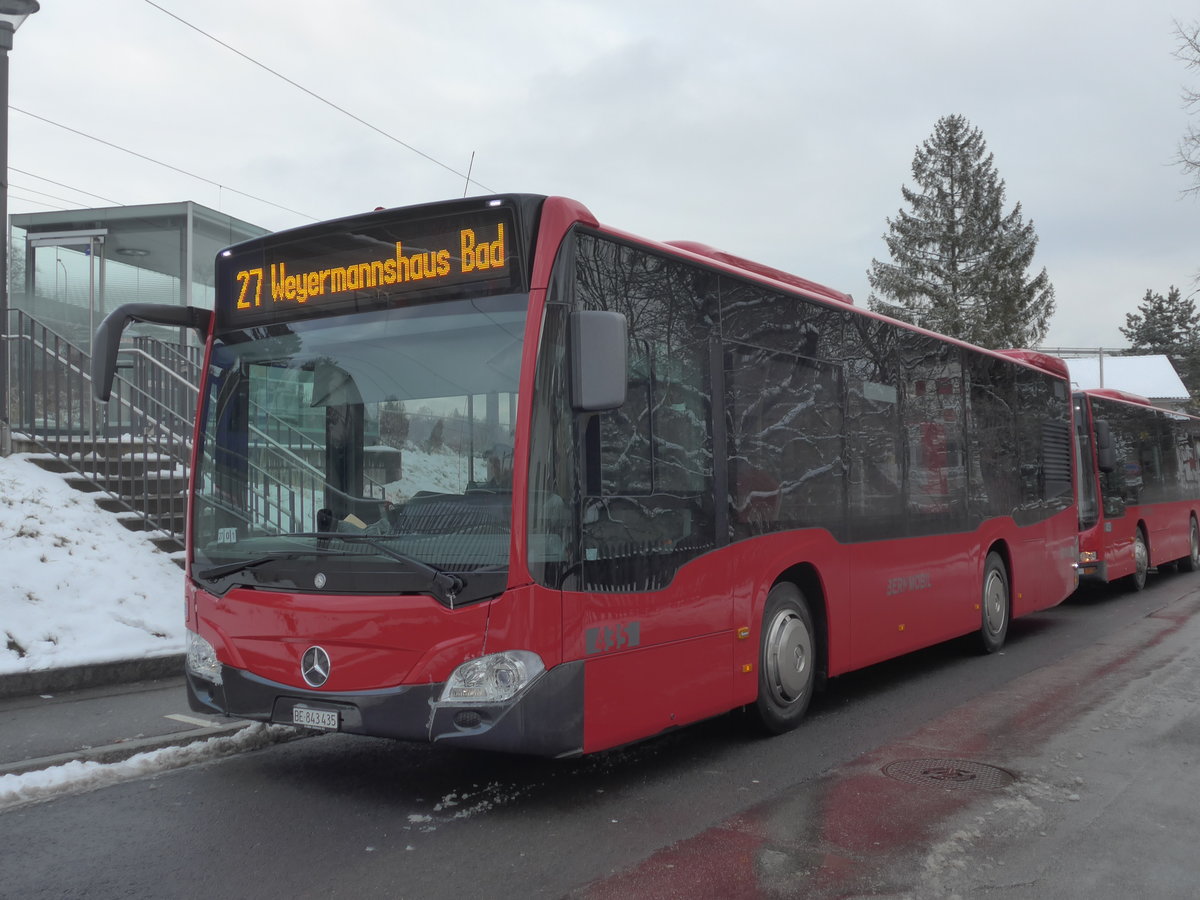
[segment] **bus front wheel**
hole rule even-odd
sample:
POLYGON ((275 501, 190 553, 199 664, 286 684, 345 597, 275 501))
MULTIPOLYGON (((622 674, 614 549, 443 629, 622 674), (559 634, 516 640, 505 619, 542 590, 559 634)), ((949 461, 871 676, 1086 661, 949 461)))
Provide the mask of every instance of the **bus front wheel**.
POLYGON ((988 554, 985 564, 981 598, 981 613, 980 642, 985 653, 993 653, 1002 647, 1006 639, 1010 617, 1010 603, 1008 574, 1002 557, 994 551, 988 554))
POLYGON ((1127 577, 1127 585, 1134 592, 1141 592, 1146 587, 1149 564, 1149 554, 1144 533, 1140 527, 1136 530, 1133 548, 1135 571, 1127 577))
POLYGON ((816 664, 814 633, 811 614, 803 594, 798 587, 789 583, 779 583, 769 591, 765 605, 760 643, 758 696, 756 710, 759 723, 770 734, 781 734, 797 727, 804 715, 814 691, 816 664))

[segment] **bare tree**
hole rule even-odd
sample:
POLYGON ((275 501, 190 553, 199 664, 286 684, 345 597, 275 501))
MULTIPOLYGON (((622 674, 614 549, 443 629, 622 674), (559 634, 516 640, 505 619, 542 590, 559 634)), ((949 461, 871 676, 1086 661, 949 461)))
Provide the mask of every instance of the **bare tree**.
MULTIPOLYGON (((1200 126, 1193 120, 1188 126, 1179 146, 1178 160, 1193 183, 1186 192, 1200 194, 1200 126)), ((1190 69, 1200 69, 1200 22, 1194 22, 1186 26, 1176 20, 1175 27, 1180 46, 1174 54, 1190 69)), ((1200 89, 1185 86, 1182 96, 1185 110, 1191 115, 1200 114, 1200 89)))

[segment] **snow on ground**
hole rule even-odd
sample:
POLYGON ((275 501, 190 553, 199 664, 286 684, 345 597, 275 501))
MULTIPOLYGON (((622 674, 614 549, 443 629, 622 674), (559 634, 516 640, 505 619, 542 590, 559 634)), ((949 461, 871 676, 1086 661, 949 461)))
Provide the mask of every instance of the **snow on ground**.
POLYGON ((259 748, 295 735, 294 729, 255 723, 233 734, 177 747, 168 747, 138 754, 119 762, 103 764, 95 762, 74 761, 38 771, 0 776, 0 810, 42 801, 58 796, 92 790, 208 760, 259 748))
POLYGON ((59 475, 42 470, 23 454, 0 459, 0 675, 78 665, 182 653, 184 638, 183 575, 181 569, 144 534, 128 531, 114 515, 97 507, 94 495, 75 491, 59 475))

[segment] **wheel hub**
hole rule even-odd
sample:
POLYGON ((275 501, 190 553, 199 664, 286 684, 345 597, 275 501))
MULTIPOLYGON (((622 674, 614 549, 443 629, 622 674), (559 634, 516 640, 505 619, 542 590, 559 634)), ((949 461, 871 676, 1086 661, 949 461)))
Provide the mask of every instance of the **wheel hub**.
POLYGON ((812 654, 811 637, 802 619, 790 611, 780 612, 772 624, 767 645, 766 662, 770 684, 777 700, 782 703, 792 703, 803 695, 809 681, 808 671, 812 654))
POLYGON ((993 634, 998 634, 1004 626, 1005 608, 1007 600, 1004 584, 999 574, 993 571, 989 575, 984 596, 984 612, 987 629, 993 634))

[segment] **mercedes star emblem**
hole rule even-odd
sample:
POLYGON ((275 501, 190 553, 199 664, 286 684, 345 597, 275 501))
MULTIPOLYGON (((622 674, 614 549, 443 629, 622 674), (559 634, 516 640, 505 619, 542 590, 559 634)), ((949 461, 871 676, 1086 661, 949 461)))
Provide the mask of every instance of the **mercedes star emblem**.
POLYGON ((307 649, 303 655, 301 662, 301 673, 306 683, 313 687, 320 687, 327 681, 331 668, 330 656, 321 646, 314 646, 307 649))

